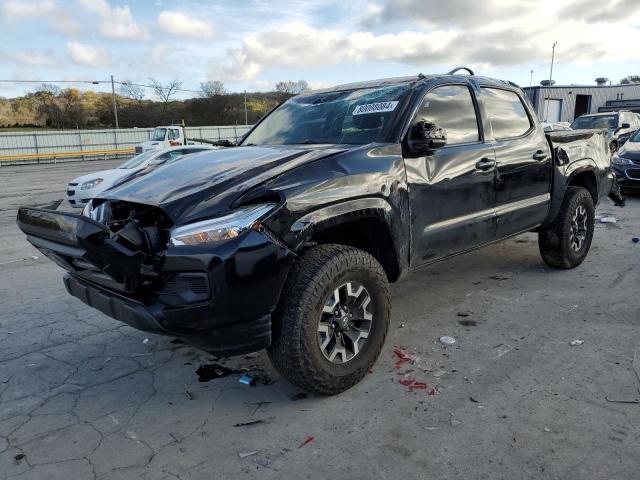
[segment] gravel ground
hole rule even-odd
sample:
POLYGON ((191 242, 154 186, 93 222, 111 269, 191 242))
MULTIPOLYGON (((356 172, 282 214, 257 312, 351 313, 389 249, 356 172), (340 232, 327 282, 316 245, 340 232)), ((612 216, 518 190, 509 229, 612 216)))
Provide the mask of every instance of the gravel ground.
POLYGON ((640 199, 631 199, 622 211, 605 202, 597 212, 618 217, 614 225, 598 224, 591 252, 583 266, 571 271, 554 271, 540 262, 535 235, 529 234, 426 268, 393 287, 392 323, 387 343, 371 374, 352 390, 335 397, 308 396, 277 376, 264 353, 220 360, 168 338, 140 333, 87 307, 64 292, 60 270, 27 243, 15 225, 16 206, 60 199, 70 178, 120 162, 83 163, 0 168, 0 479, 233 479, 326 478, 337 475, 352 479, 502 479, 636 479, 640 454, 640 404, 609 403, 606 399, 639 399, 640 380, 633 371, 634 352, 640 348, 638 320, 638 262, 640 247, 630 240, 640 232, 640 199), (197 369, 216 363, 237 371, 245 369, 260 378, 255 388, 239 384, 237 373, 200 383, 197 369), (395 347, 418 355, 416 362, 399 365, 395 347), (440 335, 454 335, 458 343, 445 349, 437 342, 440 335), (401 379, 428 383, 428 388, 409 391, 401 379), (585 340, 581 346, 569 346, 576 339, 585 340))

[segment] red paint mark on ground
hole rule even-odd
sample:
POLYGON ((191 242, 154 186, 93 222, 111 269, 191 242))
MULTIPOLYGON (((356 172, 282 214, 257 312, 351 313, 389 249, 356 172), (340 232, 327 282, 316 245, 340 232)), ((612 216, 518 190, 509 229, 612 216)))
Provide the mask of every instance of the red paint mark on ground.
POLYGON ((310 436, 306 438, 302 444, 300 444, 298 448, 303 448, 305 447, 314 441, 314 437, 312 436, 310 436))

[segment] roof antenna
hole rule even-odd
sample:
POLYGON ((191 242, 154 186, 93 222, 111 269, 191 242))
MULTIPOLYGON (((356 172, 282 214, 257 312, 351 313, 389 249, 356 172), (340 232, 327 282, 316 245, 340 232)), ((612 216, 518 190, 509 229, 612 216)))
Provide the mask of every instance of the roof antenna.
POLYGON ((447 73, 449 75, 453 75, 457 72, 461 70, 466 70, 472 77, 474 74, 474 73, 470 68, 466 67, 458 67, 454 69, 447 73))

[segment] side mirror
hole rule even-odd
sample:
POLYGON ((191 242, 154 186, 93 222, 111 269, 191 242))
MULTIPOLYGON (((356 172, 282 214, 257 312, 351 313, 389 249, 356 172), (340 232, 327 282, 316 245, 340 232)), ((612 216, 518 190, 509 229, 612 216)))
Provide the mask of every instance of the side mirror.
POLYGON ((411 128, 408 140, 408 145, 412 152, 420 154, 428 154, 445 146, 447 142, 446 131, 440 127, 423 119, 415 123, 411 128))
POLYGON ((630 124, 628 123, 622 123, 620 127, 622 129, 626 129, 630 128, 630 124))

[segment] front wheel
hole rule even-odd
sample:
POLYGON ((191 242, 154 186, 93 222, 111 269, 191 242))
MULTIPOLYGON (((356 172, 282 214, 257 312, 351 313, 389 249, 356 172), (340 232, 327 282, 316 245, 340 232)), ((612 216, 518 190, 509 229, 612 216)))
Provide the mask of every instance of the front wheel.
POLYGON ((551 224, 541 228, 539 232, 539 249, 544 262, 553 267, 567 269, 576 267, 583 262, 590 248, 593 236, 595 213, 594 203, 590 193, 583 187, 568 187, 558 216, 551 224))
POLYGON ((293 384, 310 391, 322 394, 336 394, 344 391, 356 384, 365 376, 378 357, 387 334, 390 317, 390 294, 388 281, 382 266, 373 256, 359 249, 342 245, 329 244, 315 247, 302 254, 293 265, 284 287, 278 307, 274 315, 274 335, 268 354, 276 369, 293 384))

